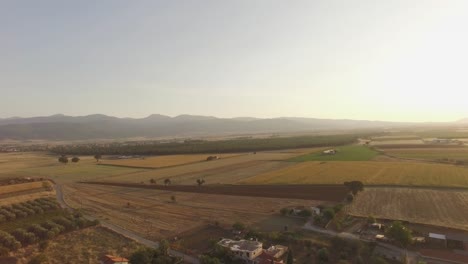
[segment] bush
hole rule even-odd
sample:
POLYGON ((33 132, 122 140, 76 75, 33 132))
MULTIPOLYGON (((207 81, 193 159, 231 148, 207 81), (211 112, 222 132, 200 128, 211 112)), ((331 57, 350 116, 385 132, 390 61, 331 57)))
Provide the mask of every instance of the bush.
POLYGON ((298 216, 303 217, 311 217, 312 215, 312 211, 308 209, 303 209, 305 210, 301 210, 298 215, 298 216))
POLYGON ((330 220, 334 218, 335 216, 335 210, 331 208, 328 208, 323 211, 323 215, 325 219, 330 220))
POLYGON ((327 249, 325 248, 323 248, 319 250, 318 249, 317 256, 320 261, 328 262, 329 258, 329 253, 327 249))
POLYGON ((7 248, 10 250, 16 250, 21 247, 21 243, 17 240, 11 235, 10 234, 0 230, 0 246, 7 248))
POLYGON ((241 231, 245 230, 245 225, 239 222, 235 222, 237 223, 234 223, 232 227, 233 227, 234 230, 241 231))
POLYGON ((29 264, 44 264, 48 262, 48 260, 46 256, 42 254, 40 254, 36 256, 31 259, 28 263, 29 264))
POLYGON ((289 209, 287 208, 283 208, 280 210, 280 214, 284 216, 287 216, 289 213, 289 209))

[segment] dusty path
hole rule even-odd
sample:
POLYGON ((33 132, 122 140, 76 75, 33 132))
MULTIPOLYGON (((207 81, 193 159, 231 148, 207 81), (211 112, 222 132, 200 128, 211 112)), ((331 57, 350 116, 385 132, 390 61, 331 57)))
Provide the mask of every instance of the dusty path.
MULTIPOLYGON (((102 226, 122 235, 148 247, 157 249, 159 247, 159 243, 154 241, 149 240, 142 237, 129 230, 123 228, 119 226, 100 220, 101 227, 102 226)), ((200 264, 199 260, 196 258, 174 250, 170 250, 169 253, 172 255, 183 259, 184 263, 200 264)), ((56 184, 55 187, 57 199, 58 202, 62 208, 74 209, 68 205, 64 199, 62 189, 60 184, 56 184)), ((96 220, 96 218, 89 215, 84 216, 89 220, 96 220)))

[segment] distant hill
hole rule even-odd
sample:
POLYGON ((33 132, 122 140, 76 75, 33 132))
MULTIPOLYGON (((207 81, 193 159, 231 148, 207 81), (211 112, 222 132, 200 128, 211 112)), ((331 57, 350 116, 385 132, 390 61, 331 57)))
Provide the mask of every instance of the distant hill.
POLYGON ((0 119, 0 139, 28 140, 33 139, 58 140, 110 139, 137 137, 163 137, 213 135, 298 132, 344 129, 386 128, 390 127, 412 125, 408 123, 402 123, 356 120, 341 120, 306 118, 286 117, 263 119, 249 117, 229 118, 219 118, 207 116, 181 115, 174 117, 155 114, 144 118, 120 118, 98 114, 85 116, 68 116, 59 114, 57 115, 41 117, 0 119))

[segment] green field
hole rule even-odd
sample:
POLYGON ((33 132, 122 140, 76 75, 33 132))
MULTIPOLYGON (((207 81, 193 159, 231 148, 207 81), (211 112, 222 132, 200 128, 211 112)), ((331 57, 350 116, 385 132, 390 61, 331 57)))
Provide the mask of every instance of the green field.
POLYGON ((324 155, 321 151, 293 158, 289 160, 294 162, 317 161, 366 161, 371 160, 376 157, 378 153, 369 147, 357 145, 350 145, 352 146, 347 146, 336 148, 338 153, 334 155, 324 155))

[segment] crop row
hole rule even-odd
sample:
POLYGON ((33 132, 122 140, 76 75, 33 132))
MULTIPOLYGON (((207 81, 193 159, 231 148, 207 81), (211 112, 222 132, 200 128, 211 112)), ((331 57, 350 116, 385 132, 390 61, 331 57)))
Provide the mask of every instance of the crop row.
POLYGON ((24 218, 30 216, 38 214, 42 214, 45 212, 58 209, 60 207, 54 199, 44 198, 40 198, 33 201, 31 201, 15 204, 11 206, 4 206, 0 207, 0 223, 8 221, 13 221, 16 219, 24 218))
POLYGON ((18 228, 9 233, 0 230, 0 256, 8 254, 9 251, 14 251, 24 246, 51 239, 60 234, 71 231, 95 225, 99 222, 95 221, 90 221, 85 219, 79 214, 65 214, 67 215, 48 220, 40 224, 33 224, 23 228, 18 228))

